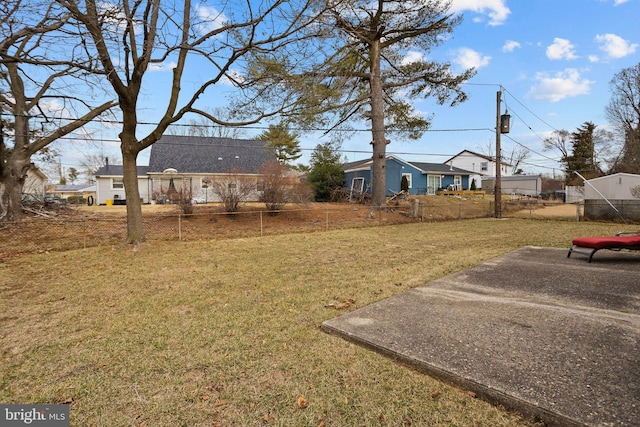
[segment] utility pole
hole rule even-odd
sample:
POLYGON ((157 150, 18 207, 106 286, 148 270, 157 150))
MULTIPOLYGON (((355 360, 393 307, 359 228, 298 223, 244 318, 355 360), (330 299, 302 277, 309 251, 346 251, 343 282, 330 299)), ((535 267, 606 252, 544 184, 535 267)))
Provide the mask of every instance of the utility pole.
POLYGON ((501 113, 500 115, 501 97, 502 93, 501 90, 497 92, 496 103, 496 172, 495 176, 494 199, 495 210, 494 215, 495 218, 501 218, 502 207, 501 198, 501 126, 501 113))

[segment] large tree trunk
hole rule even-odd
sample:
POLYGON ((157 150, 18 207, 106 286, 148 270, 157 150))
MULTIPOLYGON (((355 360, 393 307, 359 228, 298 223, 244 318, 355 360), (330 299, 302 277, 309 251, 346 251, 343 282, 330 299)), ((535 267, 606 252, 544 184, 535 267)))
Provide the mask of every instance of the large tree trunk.
POLYGON ((27 172, 31 165, 29 156, 14 155, 17 153, 12 153, 2 167, 2 175, 0 178, 0 221, 16 221, 21 219, 23 215, 22 210, 22 192, 27 172))
POLYGON ((383 95, 380 62, 380 40, 376 39, 372 45, 370 51, 371 72, 370 77, 371 101, 371 109, 373 157, 372 186, 372 205, 378 207, 384 206, 386 202, 386 146, 388 142, 385 137, 384 109, 383 104, 383 95))
POLYGON ((19 91, 14 91, 15 103, 13 112, 15 129, 14 145, 7 158, 4 143, 0 144, 0 220, 18 220, 22 218, 22 192, 27 173, 31 165, 30 159, 32 154, 29 143, 30 142, 29 121, 23 87, 21 79, 14 85, 19 91))
MULTIPOLYGON (((123 180, 125 188, 126 200, 127 224, 127 236, 126 243, 135 245, 145 242, 146 238, 144 232, 141 202, 137 176, 137 152, 129 152, 122 148, 123 162, 123 180)), ((129 144, 124 143, 123 147, 129 144)))

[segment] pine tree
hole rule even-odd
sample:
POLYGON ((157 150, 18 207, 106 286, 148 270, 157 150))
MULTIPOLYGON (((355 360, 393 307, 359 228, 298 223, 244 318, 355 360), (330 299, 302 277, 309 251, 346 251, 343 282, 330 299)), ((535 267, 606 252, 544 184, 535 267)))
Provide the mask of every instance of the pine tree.
POLYGON ((310 164, 310 170, 307 175, 307 180, 314 192, 316 201, 330 201, 332 193, 336 189, 344 186, 344 176, 337 144, 329 142, 317 145, 311 155, 310 164))
POLYGON ((581 179, 573 173, 577 172, 587 179, 590 179, 602 175, 600 168, 596 161, 594 135, 596 125, 590 122, 586 122, 571 134, 572 153, 564 159, 566 175, 566 181, 569 185, 581 182, 581 179))
POLYGON ((274 149, 277 159, 283 164, 287 164, 300 158, 302 156, 297 134, 289 132, 289 130, 282 124, 277 125, 269 125, 269 129, 265 131, 258 136, 258 139, 268 141, 266 146, 274 149))

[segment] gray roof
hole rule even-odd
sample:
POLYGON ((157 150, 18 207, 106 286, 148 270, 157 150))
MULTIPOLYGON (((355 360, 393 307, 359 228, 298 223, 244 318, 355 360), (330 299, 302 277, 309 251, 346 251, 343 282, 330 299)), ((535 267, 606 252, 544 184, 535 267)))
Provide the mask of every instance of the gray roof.
MULTIPOLYGON (((411 162, 406 161, 395 156, 388 155, 386 159, 392 158, 410 165, 418 169, 423 173, 430 173, 447 174, 472 175, 473 172, 451 166, 447 164, 439 163, 411 162)), ((363 168, 371 166, 372 158, 351 162, 343 165, 343 170, 347 171, 350 170, 363 168)))
POLYGON ((261 140, 233 139, 227 138, 164 135, 161 139, 151 146, 149 165, 149 173, 161 173, 168 168, 172 168, 182 174, 193 173, 213 174, 218 173, 228 173, 233 170, 243 173, 257 173, 264 164, 270 161, 276 161, 275 151, 266 147, 267 141, 261 140))
MULTIPOLYGON (((94 175, 97 177, 106 176, 112 176, 123 177, 123 165, 113 165, 109 164, 102 167, 98 169, 94 175)), ((138 177, 142 176, 146 176, 148 168, 147 166, 137 166, 137 175, 138 177)))
MULTIPOLYGON (((540 176, 542 175, 533 175, 517 174, 519 175, 515 175, 501 176, 501 180, 504 181, 515 181, 536 180, 542 177, 540 176)), ((491 181, 496 179, 496 177, 492 176, 487 176, 482 178, 483 181, 491 181)))
POLYGON ((407 162, 425 173, 430 172, 434 173, 451 174, 470 175, 474 173, 466 170, 451 166, 447 164, 436 163, 410 162, 407 162))
MULTIPOLYGON (((92 186, 88 184, 82 184, 78 185, 74 184, 72 185, 58 185, 51 191, 66 192, 87 191, 91 191, 90 189, 92 186)), ((93 191, 95 191, 95 188, 93 188, 93 191)))

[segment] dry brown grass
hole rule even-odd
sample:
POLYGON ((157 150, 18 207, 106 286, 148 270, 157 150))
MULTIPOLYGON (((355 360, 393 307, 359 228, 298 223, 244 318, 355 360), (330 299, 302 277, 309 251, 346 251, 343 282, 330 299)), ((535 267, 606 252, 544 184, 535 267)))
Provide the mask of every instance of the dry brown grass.
POLYGON ((72 426, 217 426, 376 426, 522 426, 527 422, 442 383, 367 350, 320 331, 322 321, 526 245, 567 247, 573 236, 618 231, 615 225, 561 221, 498 220, 483 219, 440 223, 422 223, 310 233, 192 242, 152 242, 134 253, 130 249, 105 246, 80 250, 22 255, 0 262, 0 337, 2 341, 2 369, 0 373, 0 401, 4 403, 70 403, 72 426))

